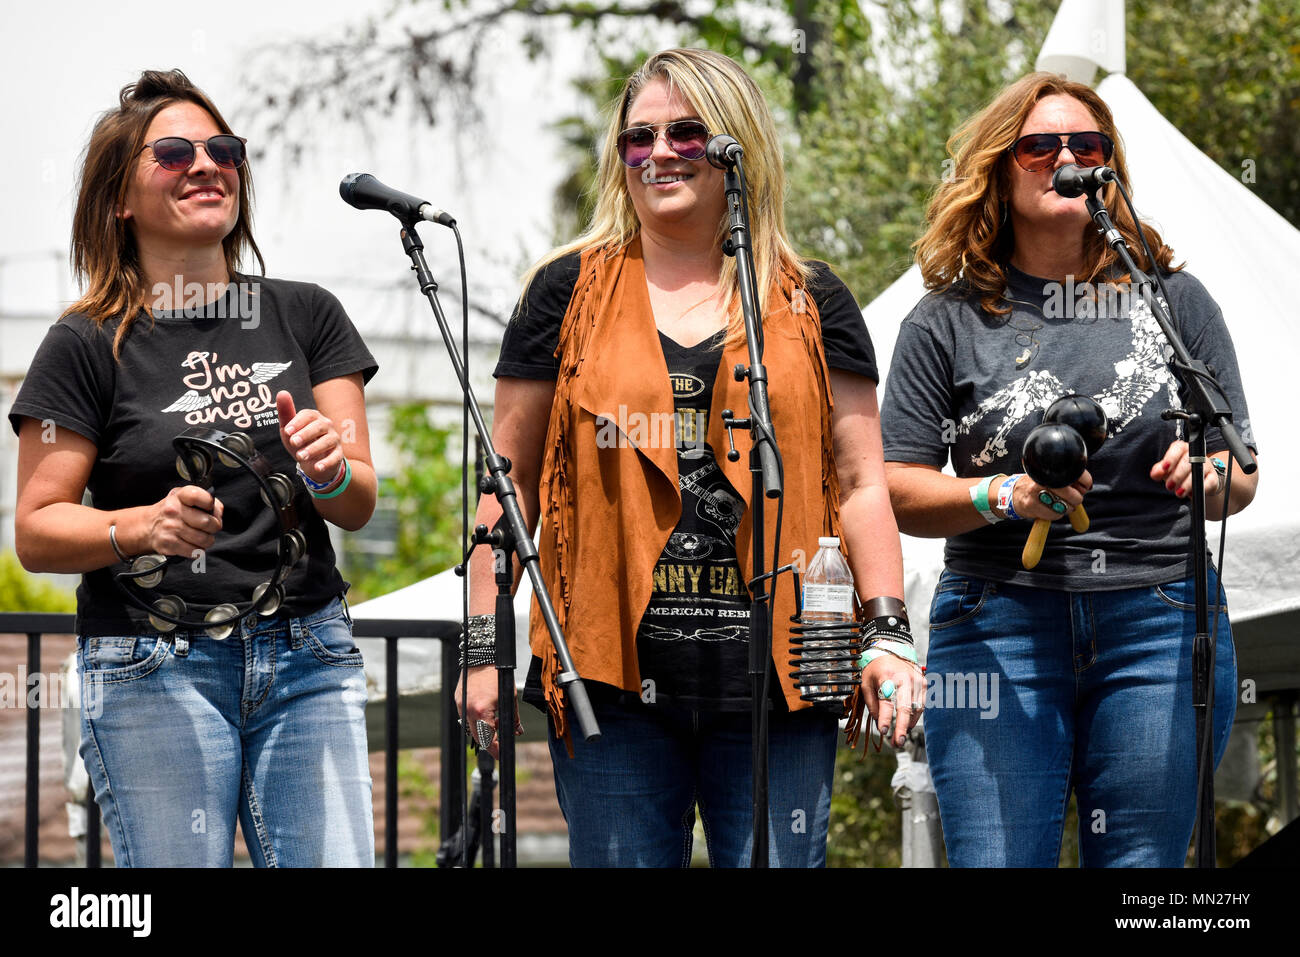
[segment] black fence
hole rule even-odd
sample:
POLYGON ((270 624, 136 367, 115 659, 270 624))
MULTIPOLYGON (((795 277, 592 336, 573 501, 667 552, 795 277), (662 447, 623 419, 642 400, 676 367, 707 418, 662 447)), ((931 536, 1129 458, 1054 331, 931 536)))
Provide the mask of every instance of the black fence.
MULTIPOLYGON (((395 619, 356 619, 352 630, 355 638, 385 638, 385 754, 384 867, 396 868, 398 859, 397 819, 398 815, 397 761, 399 722, 398 667, 398 641, 404 639, 442 640, 442 675, 457 674, 457 640, 461 629, 458 621, 395 619)), ((43 688, 41 682, 41 636, 74 634, 74 616, 70 614, 0 612, 0 636, 27 634, 27 685, 24 691, 26 731, 24 866, 37 867, 39 860, 39 739, 43 688)), ((440 778, 442 795, 456 795, 466 775, 465 748, 443 747, 440 778)), ((99 811, 91 790, 87 797, 86 867, 99 867, 101 842, 99 811)), ((453 696, 440 695, 440 742, 459 741, 459 732, 449 733, 457 718, 453 696)), ((464 812, 458 801, 441 800, 440 805, 441 833, 445 836, 458 832, 464 812)))

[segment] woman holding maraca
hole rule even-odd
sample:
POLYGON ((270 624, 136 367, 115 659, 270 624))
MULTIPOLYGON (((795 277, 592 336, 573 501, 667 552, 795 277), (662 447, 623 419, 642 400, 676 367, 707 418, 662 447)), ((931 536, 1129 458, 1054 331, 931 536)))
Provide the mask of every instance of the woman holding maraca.
MULTIPOLYGON (((956 169, 934 195, 916 255, 930 291, 902 324, 888 378, 881 423, 892 500, 902 532, 946 539, 945 566, 931 606, 927 739, 950 861, 957 866, 1053 866, 1058 858, 1065 812, 1072 790, 1078 801, 1081 859, 1085 866, 1182 866, 1194 822, 1195 761, 1190 672, 1194 623, 1187 501, 1192 465, 1176 424, 1161 414, 1182 404, 1160 329, 1089 220, 1083 197, 1068 199, 1053 191, 1053 172, 1062 165, 1109 166, 1128 181, 1123 147, 1107 106, 1089 87, 1037 72, 1007 87, 950 141, 956 169), (1075 468, 1052 476, 1020 461, 1029 434, 1064 396, 1095 399, 1106 429, 1075 468), (941 691, 975 680, 997 695, 996 708, 975 707, 941 691), (1039 557, 1026 547, 1031 521, 1051 523, 1039 557), (950 459, 955 477, 939 471, 950 459)), ((1142 269, 1163 277, 1181 335, 1193 355, 1216 368, 1246 442, 1253 445, 1232 344, 1218 306, 1150 226, 1133 221, 1110 183, 1100 194, 1142 269), (1142 252, 1138 229, 1145 231, 1155 263, 1142 252)), ((1217 625, 1215 761, 1221 757, 1235 709, 1235 660, 1225 607, 1217 625)), ((1218 465, 1205 463, 1207 514, 1217 520, 1249 504, 1256 480, 1234 467, 1229 502, 1218 465)), ((1211 451, 1226 447, 1217 429, 1206 436, 1211 451)), ((1211 571, 1211 607, 1219 589, 1211 571)))

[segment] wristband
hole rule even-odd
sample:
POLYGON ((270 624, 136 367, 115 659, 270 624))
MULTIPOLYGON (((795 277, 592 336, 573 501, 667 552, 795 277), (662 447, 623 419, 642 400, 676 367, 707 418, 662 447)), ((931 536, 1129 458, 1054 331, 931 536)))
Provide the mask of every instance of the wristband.
POLYGON ((969 492, 972 503, 989 524, 996 524, 1003 520, 989 506, 989 490, 992 483, 1000 475, 991 475, 984 478, 978 483, 970 488, 969 492))
POLYGON ((1007 520, 1018 520, 1022 518, 1013 508, 1013 492, 1015 484, 1024 473, 1016 473, 1007 477, 999 488, 997 495, 997 505, 1007 520))
POLYGON ((344 476, 340 484, 330 492, 317 492, 309 487, 309 491, 312 496, 317 499, 332 499, 342 494, 349 486, 352 476, 352 472, 349 460, 344 459, 344 476))
POLYGON ((346 464, 346 459, 343 460, 334 476, 329 480, 322 483, 318 483, 309 476, 299 467, 297 467, 297 472, 310 492, 323 492, 340 481, 345 472, 346 464))

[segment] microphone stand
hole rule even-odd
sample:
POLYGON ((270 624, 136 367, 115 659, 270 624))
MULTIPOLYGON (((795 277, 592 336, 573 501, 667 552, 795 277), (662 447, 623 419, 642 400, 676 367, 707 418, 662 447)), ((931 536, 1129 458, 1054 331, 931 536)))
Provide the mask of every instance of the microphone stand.
MULTIPOLYGON (((1232 414, 1214 376, 1204 362, 1192 358, 1174 327, 1166 300, 1153 294, 1153 279, 1138 268, 1122 236, 1095 192, 1086 195, 1086 206, 1104 241, 1116 251, 1172 348, 1175 360, 1171 365, 1188 398, 1186 410, 1167 410, 1162 417, 1183 419, 1186 423, 1191 469, 1191 546, 1195 580, 1195 632, 1193 652, 1193 702, 1195 713, 1197 764, 1197 813, 1194 857, 1198 868, 1216 867, 1213 761, 1214 667, 1216 648, 1208 632, 1208 573, 1203 469, 1206 458, 1205 428, 1218 426, 1232 456, 1239 461, 1246 475, 1255 472, 1257 463, 1232 423, 1232 414)), ((1115 178, 1116 187, 1123 193, 1124 186, 1115 178)))
MULTIPOLYGON (((481 543, 502 550, 496 554, 498 594, 496 605, 496 665, 498 672, 498 730, 500 761, 501 823, 501 867, 516 867, 515 760, 514 729, 516 725, 514 616, 512 599, 513 571, 511 563, 500 559, 512 551, 530 577, 535 595, 561 664, 560 684, 565 690, 584 740, 596 741, 601 736, 584 685, 574 665, 540 571, 538 554, 517 501, 517 494, 509 475, 510 461, 496 452, 436 294, 438 286, 429 270, 415 226, 420 218, 400 215, 402 247, 411 260, 421 291, 428 298, 483 448, 487 472, 482 481, 482 491, 495 493, 504 513, 493 532, 478 525, 464 563, 455 569, 460 576, 466 573, 469 554, 481 543)), ((483 833, 485 843, 492 841, 490 832, 483 833)))
MULTIPOLYGON (((781 569, 769 574, 765 571, 764 540, 764 498, 780 498, 783 494, 783 481, 769 407, 767 373, 762 361, 763 343, 751 244, 748 211, 740 149, 724 170, 724 188, 729 218, 728 237, 723 243, 723 252, 736 259, 739 292, 748 345, 749 366, 737 365, 733 373, 737 382, 749 379, 749 419, 734 419, 727 410, 722 413, 730 438, 733 428, 748 428, 751 435, 750 468, 753 478, 751 506, 753 576, 749 583, 750 595, 749 673, 751 678, 752 710, 753 824, 751 868, 768 868, 769 774, 768 770, 769 740, 767 678, 772 666, 772 638, 768 583, 781 569)), ((739 457, 733 446, 729 454, 733 461, 739 457)))

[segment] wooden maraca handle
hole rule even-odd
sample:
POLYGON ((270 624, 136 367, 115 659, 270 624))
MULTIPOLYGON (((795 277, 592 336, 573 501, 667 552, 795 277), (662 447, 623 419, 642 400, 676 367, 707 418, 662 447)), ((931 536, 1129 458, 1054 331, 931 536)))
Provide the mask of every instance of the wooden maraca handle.
POLYGON ((1090 525, 1090 519, 1086 512, 1082 503, 1076 505, 1074 510, 1068 513, 1068 518, 1072 526, 1076 532, 1086 532, 1090 525))
POLYGON ((1022 553, 1022 566, 1027 570, 1033 569, 1040 561, 1050 526, 1050 522, 1043 519, 1036 519, 1033 525, 1022 553))

